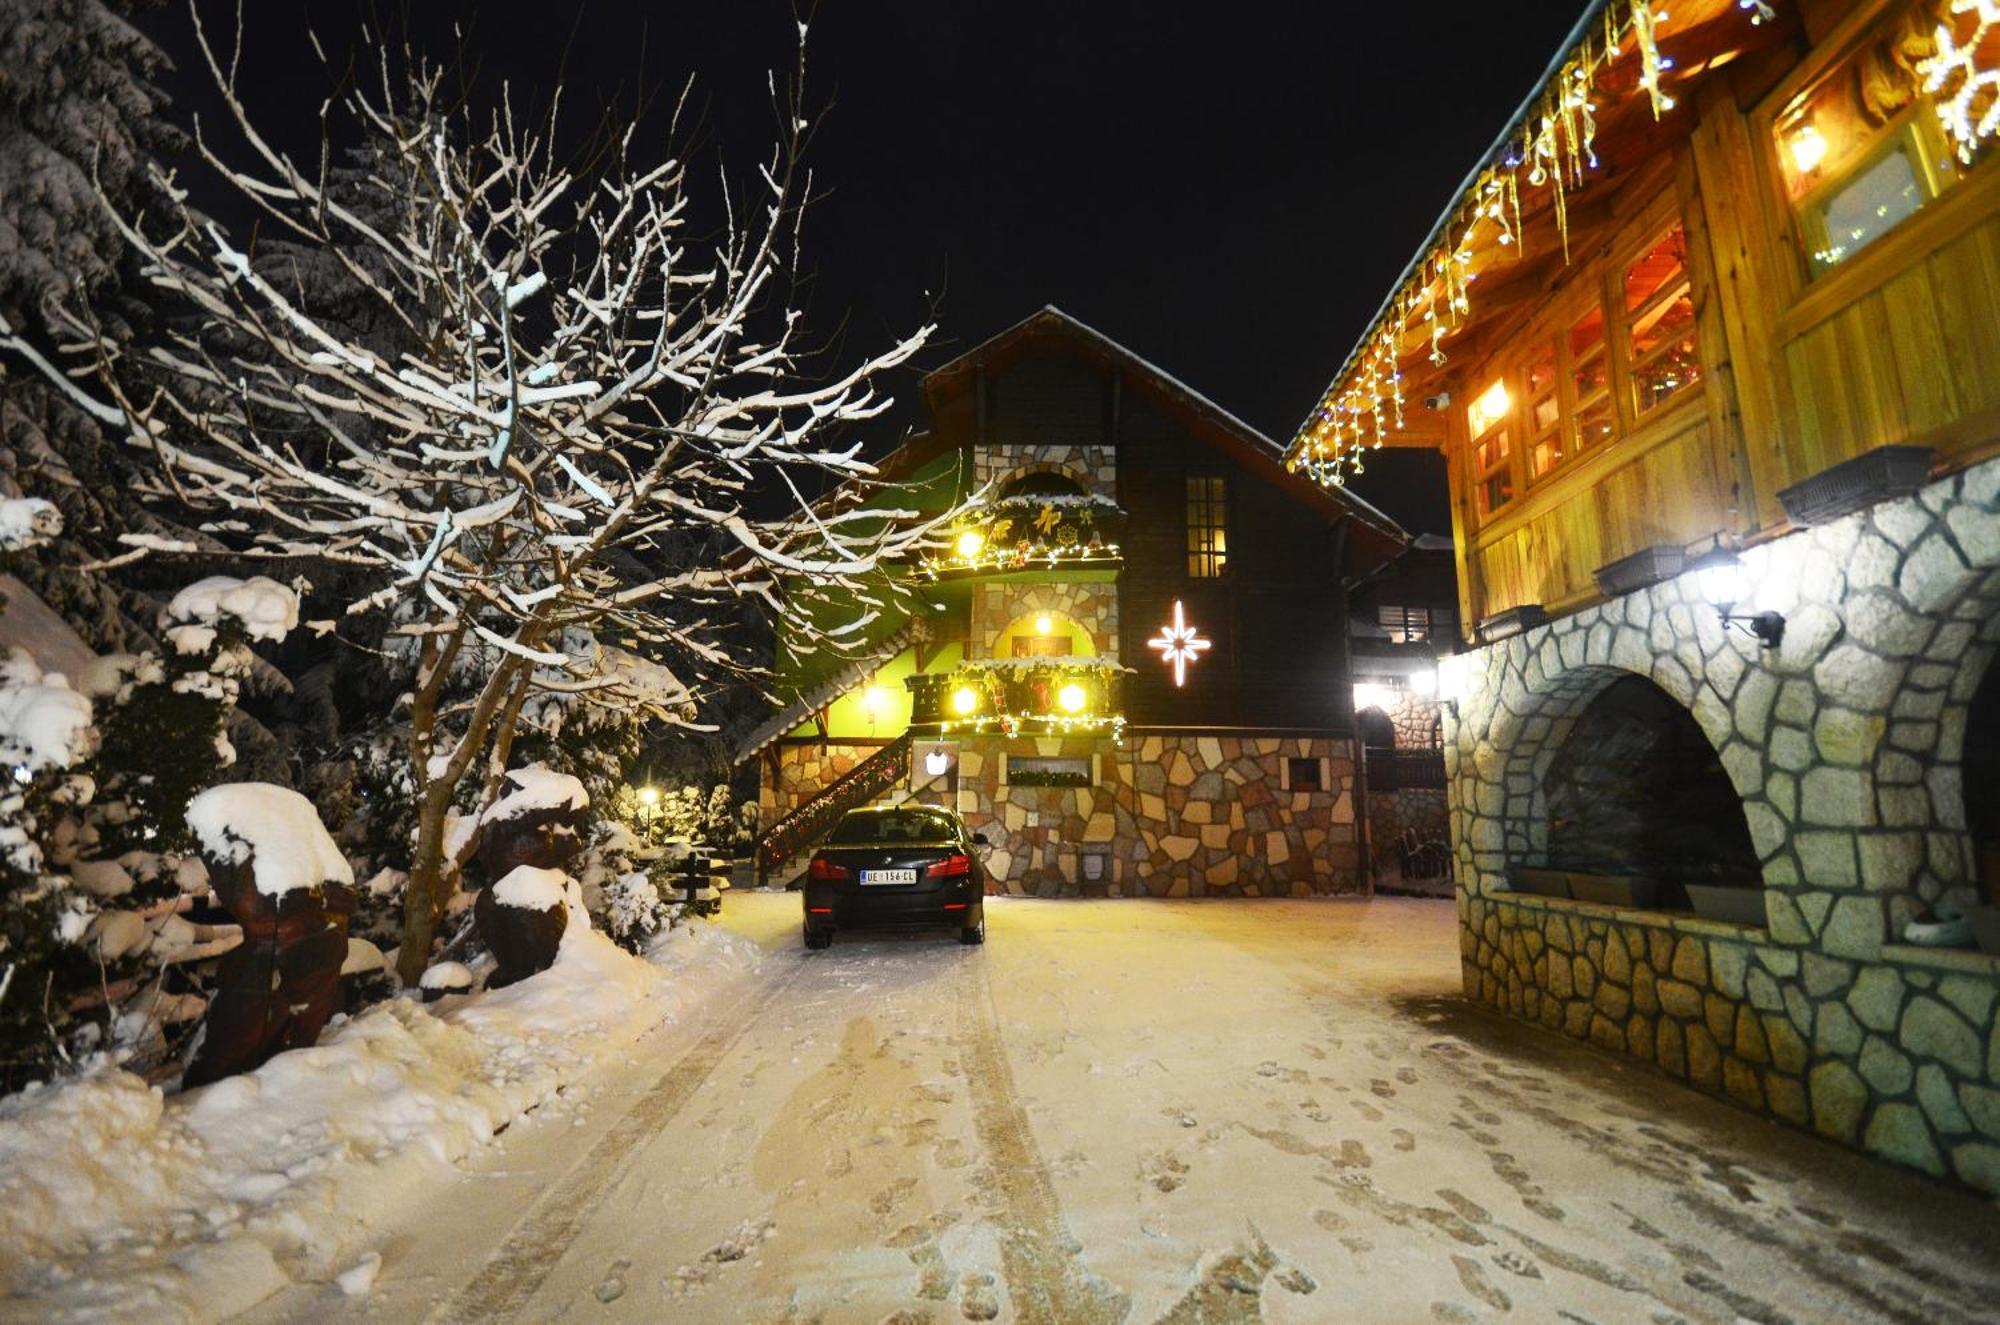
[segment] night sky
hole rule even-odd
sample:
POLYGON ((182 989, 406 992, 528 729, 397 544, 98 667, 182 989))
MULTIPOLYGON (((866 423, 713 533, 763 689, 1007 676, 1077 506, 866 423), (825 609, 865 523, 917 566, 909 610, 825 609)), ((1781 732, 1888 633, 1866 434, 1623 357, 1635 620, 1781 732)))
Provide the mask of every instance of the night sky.
MULTIPOLYGON (((1289 439, 1460 181, 1533 85, 1581 4, 1483 5, 1254 0, 1176 6, 1124 0, 883 0, 824 4, 811 25, 809 92, 823 109, 809 158, 822 191, 805 233, 810 326, 857 349, 883 346, 936 312, 941 328, 922 362, 935 366, 1050 302, 1109 334, 1282 442, 1289 439)), ((666 109, 693 73, 706 187, 718 158, 739 182, 770 143, 774 122, 763 74, 793 61, 793 8, 773 0, 547 0, 534 4, 433 0, 410 4, 250 3, 242 77, 254 113, 275 139, 309 150, 329 76, 307 42, 305 12, 336 64, 367 54, 362 22, 446 61, 463 49, 462 71, 480 97, 511 80, 517 104, 543 105, 560 82, 567 125, 579 136, 652 103, 641 124, 652 156, 666 152, 666 109)), ((1433 455, 1383 453, 1356 487, 1415 531, 1448 529, 1442 465, 1433 455)), ((181 67, 165 83, 184 111, 216 112, 181 3, 170 3, 143 22, 181 67)), ((202 0, 212 31, 228 34, 235 5, 202 0)), ((920 414, 907 408, 882 430, 884 447, 920 414)), ((891 384, 906 403, 916 394, 908 379, 891 384)))

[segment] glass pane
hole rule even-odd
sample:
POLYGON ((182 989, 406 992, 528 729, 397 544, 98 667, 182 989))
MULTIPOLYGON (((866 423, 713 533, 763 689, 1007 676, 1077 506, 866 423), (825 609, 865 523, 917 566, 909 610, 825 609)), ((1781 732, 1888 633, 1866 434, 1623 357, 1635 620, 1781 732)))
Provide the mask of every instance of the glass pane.
POLYGON ((1638 410, 1642 413, 1686 386, 1700 380, 1701 370, 1694 338, 1688 337, 1670 348, 1658 357, 1634 367, 1632 375, 1638 410))
POLYGON ((1556 375, 1555 353, 1553 347, 1549 347, 1529 363, 1525 371, 1525 386, 1530 397, 1538 396, 1549 389, 1554 383, 1556 375))
POLYGON ((1497 474, 1483 481, 1480 487, 1484 512, 1490 513, 1504 506, 1511 498, 1513 494, 1511 473, 1504 469, 1497 474))
POLYGON ((1632 349, 1634 358, 1644 358, 1663 345, 1691 337, 1695 317, 1691 297, 1684 287, 1680 293, 1643 314, 1632 326, 1632 349))
POLYGON ((1478 444, 1475 454, 1478 469, 1483 473, 1504 462, 1510 451, 1510 439, 1508 430, 1501 430, 1490 435, 1478 444))
POLYGON ((1580 360, 1575 363, 1573 372, 1576 395, 1580 400, 1603 391, 1608 387, 1609 381, 1608 361, 1600 345, 1597 351, 1587 360, 1580 360))
POLYGON ((1580 409, 1577 420, 1578 439, 1580 446, 1586 449, 1612 438, 1616 428, 1615 415, 1609 397, 1604 397, 1580 409))
POLYGON ((1536 402, 1532 410, 1533 427, 1536 432, 1544 431, 1555 424, 1559 417, 1559 403, 1555 396, 1550 395, 1536 402))
POLYGON ((1910 152, 1911 144, 1904 138, 1893 150, 1827 197, 1815 210, 1824 241, 1812 256, 1817 267, 1831 267, 1858 252, 1922 206, 1928 195, 1910 152))
POLYGON ((1602 348, 1604 341, 1604 318, 1602 308, 1594 306, 1573 324, 1568 333, 1569 352, 1573 360, 1580 360, 1602 348))
POLYGON ((1531 450, 1531 468, 1533 476, 1539 478, 1554 469, 1561 459, 1560 434, 1555 434, 1538 441, 1531 450))
POLYGON ((1677 226, 1648 252, 1629 267, 1624 277, 1625 295, 1625 310, 1628 315, 1638 311, 1658 293, 1685 279, 1685 241, 1682 229, 1677 226))

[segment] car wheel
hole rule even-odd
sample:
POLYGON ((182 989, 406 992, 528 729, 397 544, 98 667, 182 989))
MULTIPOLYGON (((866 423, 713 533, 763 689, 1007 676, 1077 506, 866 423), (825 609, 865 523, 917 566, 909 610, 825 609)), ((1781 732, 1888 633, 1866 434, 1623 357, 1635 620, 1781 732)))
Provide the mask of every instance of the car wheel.
POLYGON ((833 936, 831 931, 816 932, 809 929, 804 932, 804 944, 807 949, 820 950, 830 947, 833 936))
POLYGON ((972 946, 983 945, 985 938, 985 929, 983 917, 974 925, 965 927, 961 929, 959 937, 961 944, 972 946))

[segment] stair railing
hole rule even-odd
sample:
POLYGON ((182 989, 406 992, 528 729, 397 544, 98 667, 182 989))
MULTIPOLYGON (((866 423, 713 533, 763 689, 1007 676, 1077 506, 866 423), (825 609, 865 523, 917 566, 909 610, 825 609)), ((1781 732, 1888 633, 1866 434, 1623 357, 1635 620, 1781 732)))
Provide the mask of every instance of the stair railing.
POLYGON ((874 753, 793 810, 757 839, 753 850, 760 881, 823 838, 848 811, 866 803, 909 778, 912 738, 907 732, 874 753))

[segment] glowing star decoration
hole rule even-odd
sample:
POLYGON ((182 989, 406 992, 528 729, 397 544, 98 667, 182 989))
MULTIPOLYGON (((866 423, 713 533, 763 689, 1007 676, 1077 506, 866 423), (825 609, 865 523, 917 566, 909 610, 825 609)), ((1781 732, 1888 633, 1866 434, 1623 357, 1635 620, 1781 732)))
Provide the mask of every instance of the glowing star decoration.
POLYGON ((1201 636, 1196 628, 1185 623, 1183 603, 1177 599, 1173 606, 1173 621, 1162 627, 1159 635, 1148 642, 1148 647, 1161 652, 1163 662, 1172 666, 1176 688, 1184 685, 1187 665, 1199 660, 1200 655, 1212 647, 1212 641, 1201 636))
POLYGON ((1940 121, 1953 140, 1961 163, 1971 164, 1979 143, 2000 129, 2000 67, 1981 64, 1981 51, 1994 27, 2000 24, 2000 0, 1952 0, 1949 12, 1953 20, 1968 13, 1974 14, 1974 29, 1962 45, 1955 40, 1954 21, 1941 22, 1935 31, 1937 54, 1916 64, 1925 92, 1937 98, 1936 108, 1940 121))

